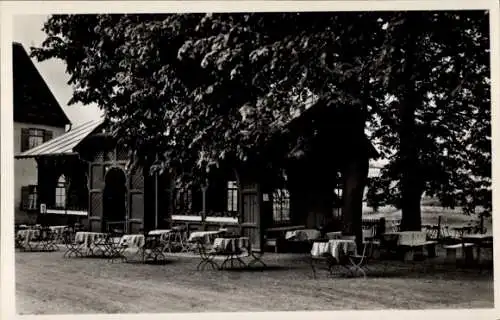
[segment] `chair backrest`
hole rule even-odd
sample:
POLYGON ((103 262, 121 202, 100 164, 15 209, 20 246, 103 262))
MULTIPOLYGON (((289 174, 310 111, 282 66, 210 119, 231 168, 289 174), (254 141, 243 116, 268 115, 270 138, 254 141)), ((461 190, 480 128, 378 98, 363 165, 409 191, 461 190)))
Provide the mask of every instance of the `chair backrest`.
POLYGON ((331 240, 336 239, 340 239, 342 236, 342 232, 340 231, 336 231, 334 232, 330 232, 326 233, 326 237, 331 240))
POLYGON ((356 236, 352 235, 342 235, 341 238, 343 240, 356 240, 356 236))
POLYGON ((362 230, 363 240, 365 240, 367 238, 373 238, 375 235, 375 228, 374 226, 370 226, 370 227, 365 228, 362 230))

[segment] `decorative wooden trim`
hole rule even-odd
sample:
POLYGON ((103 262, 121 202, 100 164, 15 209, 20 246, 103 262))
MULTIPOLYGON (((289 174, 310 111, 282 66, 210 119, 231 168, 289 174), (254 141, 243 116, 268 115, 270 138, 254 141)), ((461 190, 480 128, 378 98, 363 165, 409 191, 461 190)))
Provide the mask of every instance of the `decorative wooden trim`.
POLYGON ((238 224, 238 218, 224 217, 209 217, 211 216, 207 217, 206 218, 204 221, 209 222, 219 223, 238 224))
MULTIPOLYGON (((87 211, 75 210, 69 210, 47 209, 47 214, 69 215, 88 216, 88 212, 87 211)), ((92 219, 95 220, 97 219, 92 219)))
POLYGON ((171 220, 180 221, 190 221, 203 222, 202 217, 203 216, 195 215, 172 215, 171 218, 171 220))

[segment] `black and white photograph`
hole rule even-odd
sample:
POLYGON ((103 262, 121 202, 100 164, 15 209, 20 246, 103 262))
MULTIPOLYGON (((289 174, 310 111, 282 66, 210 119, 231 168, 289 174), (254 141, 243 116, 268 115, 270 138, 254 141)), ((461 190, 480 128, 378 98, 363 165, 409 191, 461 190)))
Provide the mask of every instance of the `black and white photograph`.
POLYGON ((4 1, 2 9, 2 77, 2 224, 2 305, 13 309, 9 314, 16 316, 42 316, 120 314, 206 314, 214 312, 358 311, 419 310, 468 311, 470 319, 493 319, 490 312, 475 317, 474 312, 495 311, 492 150, 498 101, 498 1, 358 1, 261 2, 257 1, 188 2, 122 2, 88 2, 40 1, 31 3, 4 1))

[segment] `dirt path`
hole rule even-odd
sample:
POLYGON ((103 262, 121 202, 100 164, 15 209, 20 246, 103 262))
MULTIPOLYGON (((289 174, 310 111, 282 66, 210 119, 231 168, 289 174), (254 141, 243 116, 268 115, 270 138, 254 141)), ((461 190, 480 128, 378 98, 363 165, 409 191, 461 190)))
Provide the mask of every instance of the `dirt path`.
POLYGON ((493 284, 491 272, 479 274, 477 270, 466 271, 434 270, 430 272, 410 272, 406 269, 384 276, 373 275, 367 279, 327 278, 323 272, 316 281, 311 278, 311 270, 304 262, 281 261, 277 256, 269 255, 266 261, 273 266, 282 266, 261 272, 257 271, 209 271, 199 272, 195 270, 197 260, 172 258, 170 263, 165 265, 153 265, 113 263, 98 259, 62 259, 62 252, 48 253, 22 253, 16 253, 16 306, 19 314, 102 313, 185 312, 216 311, 274 311, 406 308, 467 308, 476 307, 489 308, 493 306, 493 284))

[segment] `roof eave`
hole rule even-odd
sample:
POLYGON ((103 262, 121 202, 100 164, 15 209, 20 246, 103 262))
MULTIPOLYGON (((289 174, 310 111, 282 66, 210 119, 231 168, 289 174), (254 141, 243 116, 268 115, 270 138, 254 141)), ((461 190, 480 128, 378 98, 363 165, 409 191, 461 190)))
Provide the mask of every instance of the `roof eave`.
POLYGON ((13 157, 16 159, 27 159, 31 158, 50 157, 55 157, 72 156, 76 156, 80 155, 76 152, 71 152, 69 153, 60 153, 48 154, 44 154, 22 155, 24 154, 16 155, 13 157))

